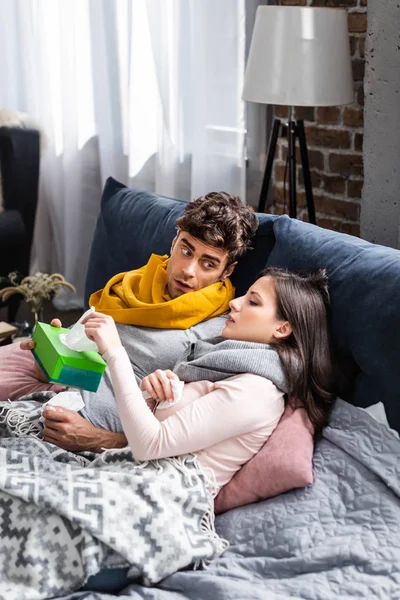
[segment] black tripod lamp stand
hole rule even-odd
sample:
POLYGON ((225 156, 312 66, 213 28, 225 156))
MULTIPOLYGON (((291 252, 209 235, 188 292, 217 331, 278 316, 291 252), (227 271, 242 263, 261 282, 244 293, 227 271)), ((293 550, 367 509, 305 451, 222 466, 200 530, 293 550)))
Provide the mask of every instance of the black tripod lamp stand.
POLYGON ((278 137, 286 134, 288 139, 288 150, 287 163, 289 179, 289 215, 295 218, 297 214, 296 197, 296 140, 298 138, 309 221, 315 224, 316 220, 304 124, 302 120, 292 120, 292 106, 334 106, 352 103, 354 98, 346 9, 319 8, 291 6, 258 6, 244 81, 243 100, 275 105, 285 105, 289 107, 289 116, 287 125, 275 118, 269 144, 267 160, 258 207, 260 213, 265 209, 278 137))
POLYGON ((316 225, 316 219, 311 180, 304 124, 303 120, 292 121, 292 110, 289 106, 289 114, 288 123, 284 124, 278 119, 274 120, 268 151, 267 160, 260 195, 258 207, 258 212, 264 212, 267 201, 268 192, 271 178, 273 163, 276 151, 278 136, 286 134, 288 139, 288 151, 287 158, 289 185, 289 216, 295 218, 297 215, 296 192, 296 139, 299 139, 299 146, 303 175, 309 222, 316 225))

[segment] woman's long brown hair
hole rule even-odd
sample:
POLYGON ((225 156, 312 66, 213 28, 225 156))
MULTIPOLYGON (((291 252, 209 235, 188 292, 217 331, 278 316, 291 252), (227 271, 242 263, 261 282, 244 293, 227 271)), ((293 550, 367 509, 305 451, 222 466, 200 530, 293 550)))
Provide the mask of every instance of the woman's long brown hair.
POLYGON ((325 269, 310 273, 297 273, 269 266, 259 276, 270 276, 274 282, 277 306, 276 318, 288 321, 293 329, 291 335, 276 344, 276 349, 281 359, 290 390, 287 396, 289 404, 295 407, 302 404, 315 429, 314 439, 320 438, 323 428, 327 425, 335 394, 330 329, 330 297, 328 289, 328 280, 325 269))

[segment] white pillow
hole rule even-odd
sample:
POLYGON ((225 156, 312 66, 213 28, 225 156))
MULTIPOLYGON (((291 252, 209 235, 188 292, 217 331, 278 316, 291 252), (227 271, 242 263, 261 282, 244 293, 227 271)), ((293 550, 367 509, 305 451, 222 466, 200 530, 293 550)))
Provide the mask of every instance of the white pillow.
POLYGON ((384 405, 381 401, 364 409, 367 413, 380 423, 384 425, 398 438, 400 438, 399 433, 395 430, 390 428, 389 422, 388 422, 386 414, 384 405))

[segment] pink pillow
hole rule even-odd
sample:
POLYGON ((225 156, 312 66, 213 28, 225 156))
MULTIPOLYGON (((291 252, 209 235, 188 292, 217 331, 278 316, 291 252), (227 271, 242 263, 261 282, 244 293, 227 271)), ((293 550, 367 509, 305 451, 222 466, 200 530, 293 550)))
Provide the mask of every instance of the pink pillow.
POLYGON ((20 348, 18 343, 0 346, 0 402, 8 399, 15 400, 26 394, 49 390, 57 392, 64 390, 65 386, 41 382, 37 379, 36 362, 31 352, 20 348))
POLYGON ((279 494, 295 488, 304 487, 313 483, 312 461, 314 445, 313 438, 313 427, 303 408, 293 409, 287 406, 275 430, 259 452, 237 472, 227 484, 223 486, 215 500, 215 513, 218 514, 236 507, 259 501, 279 494))

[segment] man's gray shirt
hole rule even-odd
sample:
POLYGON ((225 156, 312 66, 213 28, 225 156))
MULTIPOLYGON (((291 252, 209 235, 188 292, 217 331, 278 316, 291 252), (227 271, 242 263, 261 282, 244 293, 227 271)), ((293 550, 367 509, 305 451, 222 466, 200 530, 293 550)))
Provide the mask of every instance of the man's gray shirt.
MULTIPOLYGON (((116 324, 123 345, 128 353, 134 373, 138 382, 144 377, 157 369, 172 369, 188 348, 190 344, 198 340, 219 336, 226 322, 226 316, 221 316, 198 324, 186 330, 149 328, 122 324, 116 324)), ((102 378, 97 392, 81 391, 85 406, 80 412, 85 418, 95 426, 115 432, 121 432, 122 428, 115 402, 110 373, 107 368, 102 378)))

